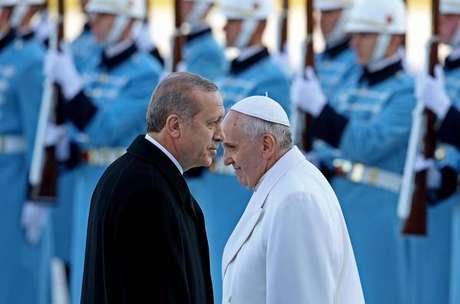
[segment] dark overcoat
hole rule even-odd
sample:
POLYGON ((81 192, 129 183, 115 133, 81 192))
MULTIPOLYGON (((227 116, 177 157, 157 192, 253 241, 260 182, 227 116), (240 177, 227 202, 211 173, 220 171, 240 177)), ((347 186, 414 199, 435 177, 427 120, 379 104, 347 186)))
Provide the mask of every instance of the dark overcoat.
POLYGON ((199 206, 192 196, 183 177, 176 166, 161 150, 140 135, 132 143, 125 154, 108 167, 98 183, 92 197, 88 224, 84 273, 81 303, 89 304, 118 303, 171 303, 184 304, 189 303, 200 304, 213 303, 213 298, 209 264, 209 253, 203 214, 199 206))

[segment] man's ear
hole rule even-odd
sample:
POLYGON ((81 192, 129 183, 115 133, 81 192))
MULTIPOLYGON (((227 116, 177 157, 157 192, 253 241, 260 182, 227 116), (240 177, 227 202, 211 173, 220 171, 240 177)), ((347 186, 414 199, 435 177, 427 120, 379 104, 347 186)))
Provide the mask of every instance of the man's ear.
POLYGON ((181 134, 180 121, 180 119, 178 115, 176 114, 172 114, 167 117, 165 125, 165 129, 167 133, 168 134, 173 138, 179 138, 181 134))
POLYGON ((263 140, 262 144, 263 150, 262 152, 265 159, 269 159, 270 158, 274 155, 276 147, 276 140, 272 134, 264 134, 263 136, 263 140))

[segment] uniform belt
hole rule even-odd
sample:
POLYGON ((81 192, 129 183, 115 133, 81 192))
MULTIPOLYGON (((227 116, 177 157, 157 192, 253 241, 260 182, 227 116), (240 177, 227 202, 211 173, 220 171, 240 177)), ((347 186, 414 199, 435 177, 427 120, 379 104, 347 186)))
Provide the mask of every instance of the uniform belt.
POLYGON ((333 163, 335 170, 335 175, 343 176, 353 182, 367 185, 383 189, 395 193, 399 193, 401 185, 401 175, 375 167, 367 166, 361 163, 354 163, 350 161, 342 159, 335 159, 333 163))
POLYGON ((106 166, 110 164, 121 156, 126 152, 126 148, 119 147, 115 148, 106 148, 92 149, 83 151, 82 156, 84 162, 91 165, 106 166))
POLYGON ((210 171, 216 174, 225 175, 235 175, 235 171, 233 167, 231 166, 226 166, 222 157, 217 157, 212 164, 210 168, 210 171))
POLYGON ((0 135, 0 154, 10 154, 21 153, 25 152, 26 148, 26 144, 24 139, 23 136, 17 135, 0 135))

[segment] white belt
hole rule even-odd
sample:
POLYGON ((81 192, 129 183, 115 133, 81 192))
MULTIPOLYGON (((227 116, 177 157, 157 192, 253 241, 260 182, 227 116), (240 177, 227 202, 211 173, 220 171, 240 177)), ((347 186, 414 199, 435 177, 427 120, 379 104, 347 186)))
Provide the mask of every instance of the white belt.
POLYGON ((396 193, 399 193, 402 179, 401 175, 375 167, 367 166, 361 163, 354 163, 350 161, 342 159, 335 159, 333 162, 334 167, 336 170, 337 175, 343 175, 352 182, 364 184, 372 186, 396 193))
POLYGON ((18 135, 0 135, 0 154, 12 154, 21 153, 25 152, 26 148, 26 144, 24 139, 22 136, 18 135))
POLYGON ((105 148, 93 149, 87 150, 83 152, 83 159, 87 164, 101 166, 106 166, 112 163, 126 152, 125 148, 118 147, 116 148, 105 148))
POLYGON ((217 157, 212 164, 210 168, 210 171, 216 174, 227 175, 235 175, 235 171, 233 167, 230 165, 231 166, 226 166, 224 163, 223 157, 217 157))

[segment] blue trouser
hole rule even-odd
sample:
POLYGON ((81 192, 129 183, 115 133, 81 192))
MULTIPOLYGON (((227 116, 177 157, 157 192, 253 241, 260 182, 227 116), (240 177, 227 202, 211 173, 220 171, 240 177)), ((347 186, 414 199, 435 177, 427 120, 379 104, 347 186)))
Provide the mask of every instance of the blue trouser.
POLYGON ((223 252, 226 242, 244 211, 248 203, 252 193, 239 184, 235 176, 223 175, 216 174, 206 171, 203 175, 197 178, 192 178, 187 180, 190 190, 202 209, 205 217, 206 228, 210 251, 211 269, 215 303, 221 303, 222 293, 222 258, 223 252))
POLYGON ((400 222, 396 214, 398 198, 397 194, 371 186, 354 183, 342 177, 333 178, 332 184, 341 205, 354 251, 366 302, 373 304, 385 303, 400 304, 406 304, 405 298, 408 290, 409 258, 409 247, 408 240, 401 235, 400 228, 400 222))
POLYGON ((102 166, 83 165, 74 171, 75 190, 74 188, 73 222, 72 237, 71 264, 71 304, 80 304, 81 290, 83 277, 85 253, 86 242, 87 224, 90 210, 91 196, 98 181, 105 169, 106 168, 102 166))
POLYGON ((43 231, 39 243, 32 245, 26 241, 20 222, 22 208, 26 199, 27 171, 25 159, 21 153, 14 155, 0 155, 0 191, 1 195, 0 204, 0 260, 2 264, 0 274, 0 303, 15 304, 50 304, 50 259, 52 252, 52 244, 51 225, 47 225, 43 231))

